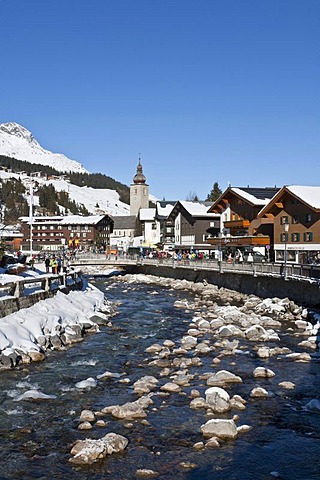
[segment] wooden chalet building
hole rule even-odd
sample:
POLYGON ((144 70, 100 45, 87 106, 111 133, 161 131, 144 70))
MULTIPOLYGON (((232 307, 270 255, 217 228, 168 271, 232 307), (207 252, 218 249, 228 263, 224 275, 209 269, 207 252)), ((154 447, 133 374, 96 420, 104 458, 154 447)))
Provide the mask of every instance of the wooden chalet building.
POLYGON ((273 223, 274 229, 274 239, 275 261, 284 262, 285 250, 287 251, 287 261, 294 263, 320 263, 320 186, 304 186, 292 185, 290 186, 284 186, 263 209, 259 212, 258 217, 263 220, 267 219, 273 223))
POLYGON ((214 213, 221 215, 221 233, 214 238, 208 239, 209 243, 223 250, 226 249, 231 252, 236 249, 245 250, 255 249, 260 250, 264 254, 269 252, 270 247, 273 243, 273 222, 267 218, 258 218, 259 212, 280 189, 267 187, 260 188, 246 187, 228 187, 222 194, 213 204, 208 211, 214 213))
MULTIPOLYGON (((38 252, 45 250, 54 251, 66 248, 85 250, 96 248, 105 248, 110 243, 110 234, 113 230, 113 219, 109 215, 93 216, 85 216, 74 215, 70 216, 34 216, 32 223, 32 250, 38 252)), ((30 251, 30 240, 31 234, 30 221, 30 217, 20 217, 21 229, 23 236, 23 240, 21 246, 22 250, 30 251)))
POLYGON ((167 220, 174 222, 174 241, 176 250, 180 250, 189 251, 194 250, 209 251, 214 249, 208 242, 208 238, 211 237, 213 231, 216 235, 220 230, 220 214, 212 213, 208 213, 208 205, 203 203, 184 201, 178 201, 174 206, 167 220), (211 228, 211 233, 206 232, 211 228))

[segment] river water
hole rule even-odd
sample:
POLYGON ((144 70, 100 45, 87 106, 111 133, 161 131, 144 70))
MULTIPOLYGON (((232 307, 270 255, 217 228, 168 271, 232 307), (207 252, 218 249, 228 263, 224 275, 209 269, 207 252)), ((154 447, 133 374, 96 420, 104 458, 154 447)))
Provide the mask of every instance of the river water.
MULTIPOLYGON (((159 377, 160 368, 147 365, 145 349, 153 343, 160 343, 167 339, 178 341, 186 331, 192 318, 192 313, 173 307, 174 300, 191 298, 187 292, 162 289, 156 286, 128 284, 111 279, 107 280, 97 279, 93 283, 105 292, 108 299, 117 303, 117 314, 112 320, 114 328, 102 327, 100 333, 87 336, 84 341, 62 352, 51 352, 45 361, 1 373, 0 412, 0 479, 83 479, 97 480, 109 478, 114 480, 135 479, 137 469, 152 469, 159 473, 158 479, 191 480, 264 480, 276 478, 291 480, 320 480, 320 411, 306 411, 305 406, 311 399, 320 398, 319 360, 315 358, 312 362, 300 363, 273 357, 262 364, 275 371, 277 376, 259 383, 271 393, 267 399, 250 399, 249 394, 257 382, 252 377, 253 369, 263 363, 252 354, 252 344, 236 355, 223 357, 218 369, 227 369, 243 378, 243 383, 228 389, 229 395, 238 394, 249 401, 245 411, 224 414, 229 419, 233 413, 239 413, 239 425, 248 424, 254 428, 240 436, 235 441, 223 443, 219 449, 194 450, 193 445, 203 439, 199 429, 208 419, 204 410, 191 410, 189 394, 192 388, 197 388, 203 397, 207 386, 198 376, 205 372, 215 371, 212 366, 213 353, 201 357, 203 365, 189 369, 196 376, 190 387, 183 388, 185 395, 173 394, 167 396, 155 395, 147 418, 149 426, 137 421, 130 426, 127 422, 105 417, 108 422, 104 428, 95 427, 89 431, 78 431, 80 412, 84 409, 98 410, 106 406, 136 400, 130 385, 119 382, 119 378, 99 382, 95 388, 84 390, 76 389, 75 384, 90 377, 96 377, 107 370, 129 377, 132 383, 146 374, 155 375, 163 384, 170 380, 159 377), (71 446, 77 439, 99 438, 109 432, 119 433, 129 438, 129 445, 123 453, 110 456, 99 463, 86 467, 73 466, 69 461, 71 446), (39 401, 17 401, 20 395, 31 389, 36 389, 55 398, 39 401), (293 390, 280 389, 278 383, 282 381, 292 381, 298 386, 293 390)), ((294 351, 300 351, 295 345, 301 340, 284 330, 281 334, 281 346, 288 346, 294 351)))

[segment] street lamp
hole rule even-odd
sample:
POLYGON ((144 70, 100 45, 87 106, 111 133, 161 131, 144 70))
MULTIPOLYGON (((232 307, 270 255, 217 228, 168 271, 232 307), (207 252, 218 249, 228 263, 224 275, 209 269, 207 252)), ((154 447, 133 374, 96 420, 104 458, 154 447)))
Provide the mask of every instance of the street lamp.
POLYGON ((219 239, 218 250, 218 259, 219 273, 222 273, 222 260, 223 256, 222 251, 222 232, 219 232, 218 235, 219 239))
POLYGON ((284 279, 287 280, 287 247, 288 237, 289 227, 289 223, 284 223, 284 233, 285 239, 284 237, 285 242, 284 255, 284 279))

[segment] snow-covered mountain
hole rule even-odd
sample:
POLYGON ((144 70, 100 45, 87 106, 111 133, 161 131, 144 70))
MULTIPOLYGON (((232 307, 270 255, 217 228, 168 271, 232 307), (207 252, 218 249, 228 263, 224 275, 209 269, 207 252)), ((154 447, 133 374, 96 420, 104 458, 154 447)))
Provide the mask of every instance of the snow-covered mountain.
MULTIPOLYGON (((90 173, 79 162, 72 160, 61 154, 56 154, 44 149, 33 137, 31 132, 17 123, 10 122, 0 124, 0 155, 26 161, 34 164, 38 164, 50 166, 60 172, 67 172, 90 173)), ((118 192, 110 189, 96 189, 84 186, 80 187, 72 184, 62 179, 56 179, 48 180, 44 177, 34 177, 32 178, 25 174, 10 173, 0 169, 0 182, 13 178, 20 178, 22 182, 26 187, 28 192, 31 181, 34 185, 35 181, 40 185, 45 185, 52 184, 56 191, 64 191, 68 193, 69 198, 79 204, 83 204, 92 215, 101 215, 105 214, 114 215, 129 215, 130 206, 120 201, 118 192)), ((34 202, 35 206, 39 205, 38 197, 35 190, 34 202)), ((26 198, 29 201, 28 195, 26 198)))
POLYGON ((0 155, 2 155, 20 160, 26 161, 35 164, 40 164, 50 166, 55 169, 62 172, 68 172, 89 173, 79 162, 70 159, 63 154, 53 153, 43 148, 34 138, 31 132, 22 126, 13 122, 0 124, 0 155))
MULTIPOLYGON (((99 215, 108 214, 112 216, 123 215, 129 215, 130 207, 119 200, 119 195, 115 190, 107 189, 96 189, 84 186, 80 187, 63 180, 55 179, 49 180, 39 177, 36 178, 27 176, 26 174, 20 174, 3 171, 5 170, 0 170, 0 182, 3 181, 10 180, 11 178, 20 179, 25 186, 27 190, 26 200, 29 202, 29 188, 32 181, 33 185, 36 181, 40 186, 52 184, 56 191, 64 191, 68 193, 70 200, 74 200, 77 204, 81 204, 85 206, 90 213, 94 215, 99 215)), ((35 207, 39 206, 39 200, 35 187, 34 200, 35 207)))

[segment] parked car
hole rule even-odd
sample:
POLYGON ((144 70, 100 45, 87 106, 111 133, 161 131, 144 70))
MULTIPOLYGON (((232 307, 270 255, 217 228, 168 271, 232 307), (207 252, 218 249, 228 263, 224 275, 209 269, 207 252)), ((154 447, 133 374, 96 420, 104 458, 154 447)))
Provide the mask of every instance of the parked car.
POLYGON ((248 252, 244 252, 243 257, 245 262, 248 262, 248 255, 251 253, 251 254, 253 258, 253 263, 263 263, 267 261, 267 257, 263 255, 259 252, 251 251, 253 252, 248 252))

